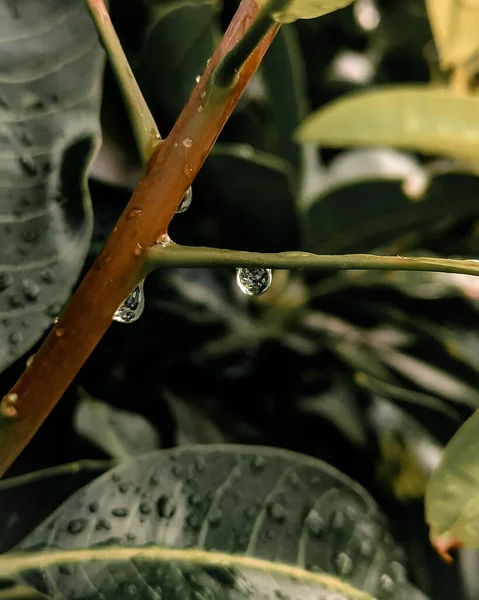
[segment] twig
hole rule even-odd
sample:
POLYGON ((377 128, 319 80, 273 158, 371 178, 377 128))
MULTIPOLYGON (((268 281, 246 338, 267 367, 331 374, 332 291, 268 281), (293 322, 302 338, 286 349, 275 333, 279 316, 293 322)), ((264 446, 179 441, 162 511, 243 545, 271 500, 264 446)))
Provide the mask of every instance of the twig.
POLYGON ((210 76, 226 55, 244 36, 258 11, 256 0, 242 0, 240 5, 227 31, 169 136, 158 147, 151 158, 148 171, 136 190, 111 235, 105 247, 74 294, 67 308, 38 351, 33 361, 0 404, 0 475, 4 473, 32 437, 53 408, 112 322, 115 311, 145 275, 144 266, 146 251, 158 241, 167 239, 167 228, 185 194, 210 151, 226 121, 236 105, 274 37, 278 26, 272 26, 240 70, 233 86, 218 93, 210 76))
POLYGON ((190 247, 170 243, 164 247, 160 245, 149 250, 147 257, 147 263, 149 270, 160 267, 258 267, 284 269, 315 270, 388 270, 421 271, 479 275, 479 260, 470 259, 466 260, 429 257, 386 256, 363 254, 333 255, 318 255, 305 252, 294 251, 277 253, 263 253, 201 247, 190 247))

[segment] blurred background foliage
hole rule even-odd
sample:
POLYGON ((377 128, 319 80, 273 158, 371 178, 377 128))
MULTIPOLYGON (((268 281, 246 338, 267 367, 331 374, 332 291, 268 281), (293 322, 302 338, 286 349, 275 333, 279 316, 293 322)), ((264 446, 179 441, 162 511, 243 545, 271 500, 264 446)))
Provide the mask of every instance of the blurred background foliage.
MULTIPOLYGON (((468 599, 477 565, 471 558, 446 568, 430 549, 423 512, 424 486, 447 440, 479 404, 479 334, 473 325, 478 317, 479 283, 471 276, 401 272, 275 273, 272 289, 263 297, 251 300, 238 291, 232 269, 157 270, 146 280, 146 310, 140 321, 128 327, 114 323, 67 393, 11 471, 12 475, 82 459, 117 459, 186 443, 236 442, 271 445, 303 452, 327 461, 365 486, 391 519, 394 534, 409 555, 411 579, 432 599, 468 599)), ((194 184, 193 206, 173 220, 169 235, 178 243, 261 251, 304 250, 327 253, 365 252, 473 257, 479 254, 479 179, 452 161, 384 148, 322 148, 294 143, 293 132, 309 113, 346 94, 378 86, 443 80, 425 6, 421 0, 357 0, 354 5, 324 17, 283 27, 194 184)), ((111 3, 112 19, 162 133, 168 134, 236 8, 237 2, 214 0, 117 0, 111 3)), ((139 179, 140 166, 134 140, 112 71, 106 68, 102 114, 103 144, 92 170, 90 182, 96 225, 86 269, 101 247, 139 179)), ((38 521, 76 487, 71 476, 65 485, 45 486, 49 509, 39 508, 38 521)), ((5 392, 24 368, 24 358, 3 373, 0 392, 5 392)))

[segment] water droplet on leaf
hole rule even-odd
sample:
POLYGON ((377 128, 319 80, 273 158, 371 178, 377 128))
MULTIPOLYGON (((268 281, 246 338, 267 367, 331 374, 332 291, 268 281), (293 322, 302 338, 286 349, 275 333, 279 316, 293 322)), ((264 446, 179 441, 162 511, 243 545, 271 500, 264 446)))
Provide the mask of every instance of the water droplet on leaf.
POLYGON ((180 214, 186 211, 189 207, 191 205, 193 193, 192 191, 192 187, 190 186, 186 192, 177 210, 177 214, 180 214))
POLYGON ((237 284, 240 290, 245 294, 249 296, 259 296, 265 293, 270 288, 272 281, 272 269, 262 268, 238 268, 236 278, 237 284))
POLYGON ((137 321, 141 316, 144 310, 144 279, 132 292, 115 313, 113 319, 118 322, 123 323, 131 323, 137 321))
POLYGON ((72 534, 77 534, 82 532, 85 528, 87 524, 87 520, 83 518, 78 518, 69 522, 68 526, 67 527, 68 532, 72 534))

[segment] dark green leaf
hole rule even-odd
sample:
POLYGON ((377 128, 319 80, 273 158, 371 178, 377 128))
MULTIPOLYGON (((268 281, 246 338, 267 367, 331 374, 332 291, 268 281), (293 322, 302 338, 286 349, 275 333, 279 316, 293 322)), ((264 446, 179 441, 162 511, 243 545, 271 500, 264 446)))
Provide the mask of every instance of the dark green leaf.
POLYGON ((149 20, 150 26, 148 30, 137 72, 142 88, 153 111, 165 111, 172 119, 176 119, 196 84, 196 77, 204 72, 207 61, 211 56, 220 37, 219 29, 216 19, 221 6, 219 0, 180 0, 163 4, 155 0, 148 0, 150 12, 149 20))
POLYGON ((272 112, 275 120, 279 138, 279 153, 294 166, 300 173, 302 165, 302 147, 293 140, 293 133, 299 124, 306 116, 308 103, 306 93, 306 84, 303 60, 301 50, 295 29, 290 26, 283 26, 278 32, 262 63, 262 71, 265 83, 268 89, 272 112))
POLYGON ((305 456, 274 449, 233 446, 198 446, 150 454, 114 470, 76 494, 21 544, 21 550, 55 549, 52 553, 0 557, 0 577, 22 574, 21 578, 41 591, 59 598, 87 597, 93 600, 126 598, 128 593, 140 598, 152 591, 177 598, 240 598, 245 595, 268 598, 321 598, 325 600, 424 599, 423 595, 407 583, 402 563, 404 556, 385 529, 384 519, 371 497, 359 486, 326 464, 305 456), (126 546, 112 545, 113 540, 126 546))
POLYGON ((57 315, 66 301, 82 267, 90 239, 92 224, 92 216, 85 172, 99 137, 98 115, 101 87, 102 59, 96 32, 83 0, 66 0, 59 3, 36 0, 26 0, 22 3, 2 2, 0 23, 0 258, 0 371, 24 354, 39 338, 57 315))

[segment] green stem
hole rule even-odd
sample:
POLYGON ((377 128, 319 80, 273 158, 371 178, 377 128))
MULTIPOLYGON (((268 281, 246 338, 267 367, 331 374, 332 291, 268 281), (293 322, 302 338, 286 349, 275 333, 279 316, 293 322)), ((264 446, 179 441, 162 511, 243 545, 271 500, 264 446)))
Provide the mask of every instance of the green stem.
POLYGON ((138 85, 114 28, 103 0, 86 0, 89 9, 117 78, 128 111, 143 164, 145 168, 154 150, 162 139, 151 113, 138 85))
POLYGON ((305 252, 295 251, 276 253, 263 253, 201 247, 191 247, 179 245, 171 242, 165 245, 160 244, 150 249, 146 261, 146 267, 149 272, 155 268, 180 267, 194 267, 198 268, 213 267, 239 267, 311 270, 387 270, 426 271, 475 275, 479 275, 479 260, 467 260, 423 257, 384 256, 364 254, 336 255, 317 255, 305 252))

